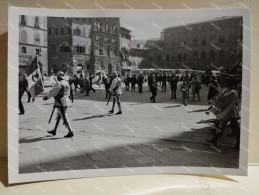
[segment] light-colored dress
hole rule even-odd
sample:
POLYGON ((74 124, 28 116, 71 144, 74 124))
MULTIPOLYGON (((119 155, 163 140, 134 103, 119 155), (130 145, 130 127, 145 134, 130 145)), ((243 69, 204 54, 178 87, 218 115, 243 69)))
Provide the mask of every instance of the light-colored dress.
POLYGON ((117 77, 113 79, 110 87, 109 90, 110 91, 112 95, 121 95, 123 94, 121 86, 121 82, 122 83, 120 78, 118 77, 117 77), (116 89, 115 92, 114 94, 114 89, 116 89))
POLYGON ((67 108, 71 107, 71 102, 69 98, 70 92, 70 87, 69 83, 65 80, 60 80, 62 81, 57 81, 50 91, 48 92, 47 97, 49 98, 54 97, 58 95, 60 94, 58 93, 63 93, 59 95, 63 96, 58 100, 55 99, 54 106, 59 107, 64 106, 62 107, 67 108))

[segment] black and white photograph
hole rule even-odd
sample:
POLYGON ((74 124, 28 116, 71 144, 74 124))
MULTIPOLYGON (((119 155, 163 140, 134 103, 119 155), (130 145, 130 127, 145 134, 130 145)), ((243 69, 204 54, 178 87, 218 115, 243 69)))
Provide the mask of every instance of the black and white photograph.
POLYGON ((14 181, 40 180, 42 174, 42 180, 60 178, 82 177, 112 175, 165 173, 222 174, 245 175, 247 171, 247 158, 249 109, 249 66, 250 60, 249 9, 215 9, 198 11, 192 10, 160 10, 156 11, 146 10, 109 11, 105 10, 93 11, 60 11, 37 9, 23 9, 9 20, 15 39, 11 40, 15 45, 9 41, 9 79, 15 81, 16 91, 9 87, 9 97, 16 100, 10 101, 12 116, 16 115, 17 123, 9 117, 9 140, 13 137, 12 142, 17 142, 16 147, 9 147, 9 154, 17 157, 16 167, 9 166, 9 171, 19 175, 14 181), (36 179, 21 179, 34 174, 39 174, 36 179), (62 173, 68 173, 67 177, 62 173))

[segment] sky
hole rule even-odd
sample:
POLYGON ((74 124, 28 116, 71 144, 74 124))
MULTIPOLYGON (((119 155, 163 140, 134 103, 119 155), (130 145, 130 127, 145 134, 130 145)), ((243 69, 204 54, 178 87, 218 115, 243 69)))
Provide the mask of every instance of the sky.
POLYGON ((180 17, 182 18, 168 17, 153 17, 155 16, 149 17, 136 17, 133 16, 129 17, 120 17, 120 26, 124 27, 132 31, 131 33, 132 37, 132 39, 137 40, 145 40, 155 38, 160 38, 160 34, 164 28, 175 26, 184 25, 192 23, 204 21, 213 19, 216 17, 208 17, 210 16, 204 17, 190 17, 186 18, 180 17))

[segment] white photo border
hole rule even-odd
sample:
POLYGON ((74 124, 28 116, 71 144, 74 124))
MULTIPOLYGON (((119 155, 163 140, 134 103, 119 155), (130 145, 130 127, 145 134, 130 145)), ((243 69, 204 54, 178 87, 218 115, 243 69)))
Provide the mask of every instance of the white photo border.
POLYGON ((250 104, 250 49, 251 41, 250 36, 251 32, 250 27, 250 9, 246 8, 234 8, 212 9, 188 9, 142 10, 118 10, 114 9, 102 10, 80 10, 36 8, 32 8, 16 7, 10 6, 8 20, 8 175, 9 183, 15 183, 35 181, 88 177, 125 175, 156 174, 172 173, 187 174, 204 174, 227 175, 247 175, 248 157, 249 118, 250 104), (19 53, 18 49, 19 37, 19 15, 45 16, 62 17, 121 17, 147 17, 156 15, 158 17, 166 16, 179 17, 188 17, 217 16, 243 16, 243 66, 241 122, 241 137, 240 144, 239 167, 238 169, 231 168, 175 166, 165 167, 142 167, 95 169, 77 170, 35 173, 25 174, 19 174, 19 133, 18 96, 18 71, 19 53))

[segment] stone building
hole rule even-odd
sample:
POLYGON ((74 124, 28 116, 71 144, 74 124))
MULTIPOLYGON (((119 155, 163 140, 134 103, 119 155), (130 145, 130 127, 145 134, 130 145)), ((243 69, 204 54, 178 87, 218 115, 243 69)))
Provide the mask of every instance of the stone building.
POLYGON ((162 33, 164 41, 164 55, 159 64, 168 68, 180 68, 203 69, 208 65, 210 65, 216 69, 221 66, 228 68, 242 59, 236 55, 242 41, 242 35, 243 31, 242 24, 242 17, 221 17, 213 20, 185 25, 166 28, 162 33))
POLYGON ((37 55, 38 57, 41 73, 44 74, 48 72, 48 55, 47 32, 47 17, 39 16, 34 16, 20 15, 19 18, 19 72, 24 73, 27 67, 35 57, 37 55))
POLYGON ((48 17, 48 30, 49 36, 48 43, 50 48, 49 51, 49 56, 50 74, 60 70, 76 74, 83 74, 85 75, 94 74, 101 71, 111 74, 115 70, 119 71, 119 18, 74 18, 48 17))

